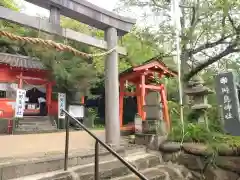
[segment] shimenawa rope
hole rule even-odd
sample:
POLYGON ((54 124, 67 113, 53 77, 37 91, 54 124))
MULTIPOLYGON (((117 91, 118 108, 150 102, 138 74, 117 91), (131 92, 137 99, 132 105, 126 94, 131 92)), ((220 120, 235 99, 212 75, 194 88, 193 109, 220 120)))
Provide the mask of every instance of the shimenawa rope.
POLYGON ((81 56, 87 58, 98 57, 107 55, 112 52, 118 49, 115 47, 105 52, 97 54, 90 54, 79 51, 76 49, 68 45, 60 44, 62 43, 57 43, 51 40, 44 40, 40 38, 23 37, 16 35, 13 34, 2 30, 0 30, 0 36, 3 36, 15 41, 20 41, 38 45, 46 46, 48 47, 57 49, 59 51, 66 51, 71 52, 75 55, 81 56))

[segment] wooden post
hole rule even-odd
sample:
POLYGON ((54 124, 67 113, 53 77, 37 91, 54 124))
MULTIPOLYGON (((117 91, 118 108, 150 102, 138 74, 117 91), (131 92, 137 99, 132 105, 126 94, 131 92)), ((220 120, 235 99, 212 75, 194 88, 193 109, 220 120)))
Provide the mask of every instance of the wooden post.
POLYGON ((18 88, 21 89, 23 88, 23 73, 21 71, 19 78, 19 83, 18 88))
POLYGON ((85 102, 85 97, 83 95, 81 98, 81 104, 84 104, 85 102))
POLYGON ((120 80, 120 90, 119 105, 119 113, 120 127, 124 126, 123 125, 123 110, 124 106, 123 108, 124 104, 124 82, 121 82, 120 80))
POLYGON ((136 84, 136 91, 137 105, 138 114, 141 118, 142 117, 142 113, 143 109, 141 102, 141 99, 140 86, 139 84, 136 84))
POLYGON ((52 83, 51 82, 47 84, 46 87, 46 99, 47 107, 48 113, 47 111, 48 115, 50 115, 51 107, 52 93, 52 83))
POLYGON ((143 109, 143 108, 145 105, 145 95, 146 91, 145 84, 145 76, 143 73, 141 76, 141 90, 140 88, 141 94, 140 92, 141 100, 141 113, 142 111, 141 115, 143 121, 144 120, 146 119, 146 113, 143 109))
POLYGON ((160 94, 163 107, 163 114, 164 120, 166 123, 166 125, 169 132, 170 129, 170 125, 171 127, 169 115, 167 101, 167 97, 165 96, 167 96, 164 85, 162 83, 161 87, 160 94))

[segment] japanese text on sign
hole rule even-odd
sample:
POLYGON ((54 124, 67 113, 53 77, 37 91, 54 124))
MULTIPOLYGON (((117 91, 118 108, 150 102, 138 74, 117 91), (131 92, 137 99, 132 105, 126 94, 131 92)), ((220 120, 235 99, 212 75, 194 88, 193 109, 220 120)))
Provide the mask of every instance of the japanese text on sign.
POLYGON ((23 116, 24 111, 25 107, 25 101, 26 91, 21 89, 17 89, 16 101, 15 108, 15 117, 20 118, 24 117, 23 116))
POLYGON ((222 77, 221 76, 220 81, 221 86, 222 84, 221 91, 223 95, 223 110, 225 111, 224 116, 224 117, 226 120, 231 119, 233 118, 232 111, 232 105, 231 103, 232 101, 229 94, 230 92, 228 85, 227 87, 228 79, 227 77, 222 77))
POLYGON ((61 111, 64 110, 65 110, 66 106, 66 94, 64 93, 58 93, 58 118, 60 119, 64 119, 65 117, 65 113, 61 111))

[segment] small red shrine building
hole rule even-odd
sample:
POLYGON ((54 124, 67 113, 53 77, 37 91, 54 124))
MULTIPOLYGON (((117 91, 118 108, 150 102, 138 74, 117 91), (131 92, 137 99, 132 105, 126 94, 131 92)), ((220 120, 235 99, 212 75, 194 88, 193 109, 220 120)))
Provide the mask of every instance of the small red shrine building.
POLYGON ((167 102, 167 98, 166 89, 164 85, 165 84, 154 85, 150 83, 151 81, 154 77, 154 75, 157 75, 160 79, 164 76, 169 77, 173 77, 177 76, 177 72, 169 68, 162 62, 160 58, 156 57, 147 61, 143 64, 139 66, 128 69, 120 74, 119 78, 120 84, 120 101, 119 110, 120 118, 119 116, 120 122, 120 126, 123 127, 123 102, 124 96, 136 96, 137 98, 137 109, 138 113, 142 119, 143 120, 147 119, 146 118, 146 114, 143 110, 143 108, 145 104, 145 97, 148 91, 151 90, 158 91, 160 94, 162 106, 163 116, 164 121, 165 121, 169 129, 170 127, 170 122, 167 102), (127 92, 125 86, 126 81, 127 82, 133 84, 136 88, 135 92, 127 92))
POLYGON ((0 118, 12 118, 14 115, 14 107, 16 96, 16 88, 24 89, 28 92, 26 96, 31 96, 31 98, 27 97, 24 115, 33 116, 40 115, 39 109, 36 105, 36 102, 31 102, 31 99, 36 96, 35 100, 39 96, 44 98, 46 102, 46 115, 57 115, 58 107, 57 100, 52 100, 52 88, 55 82, 49 81, 50 73, 38 59, 30 57, 15 55, 4 53, 0 53, 0 118))

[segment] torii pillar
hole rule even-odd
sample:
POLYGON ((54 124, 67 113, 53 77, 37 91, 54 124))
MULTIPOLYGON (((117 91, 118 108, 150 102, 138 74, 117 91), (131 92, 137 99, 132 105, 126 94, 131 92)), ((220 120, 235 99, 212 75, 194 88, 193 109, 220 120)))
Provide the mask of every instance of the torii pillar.
MULTIPOLYGON (((105 64, 105 115, 106 141, 108 144, 118 146, 120 143, 120 131, 119 126, 120 128, 119 119, 119 95, 118 64, 118 54, 116 50, 115 50, 109 54, 106 59, 105 64)), ((108 48, 109 50, 117 46, 118 40, 117 31, 118 30, 110 26, 105 32, 105 39, 107 42, 108 48)))

